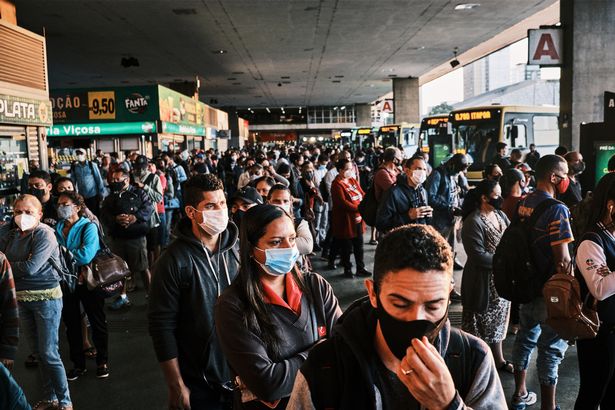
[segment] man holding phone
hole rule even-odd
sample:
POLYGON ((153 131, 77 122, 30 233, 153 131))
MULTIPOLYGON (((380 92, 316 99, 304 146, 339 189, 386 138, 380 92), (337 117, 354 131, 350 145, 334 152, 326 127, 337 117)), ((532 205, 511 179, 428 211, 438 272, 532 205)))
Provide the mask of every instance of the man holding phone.
POLYGON ((433 214, 433 209, 428 204, 427 194, 423 186, 427 176, 427 165, 422 157, 414 157, 409 159, 404 163, 403 172, 397 178, 396 184, 389 190, 384 195, 378 209, 376 221, 376 228, 381 232, 387 232, 397 227, 411 223, 422 224, 428 224, 433 214))

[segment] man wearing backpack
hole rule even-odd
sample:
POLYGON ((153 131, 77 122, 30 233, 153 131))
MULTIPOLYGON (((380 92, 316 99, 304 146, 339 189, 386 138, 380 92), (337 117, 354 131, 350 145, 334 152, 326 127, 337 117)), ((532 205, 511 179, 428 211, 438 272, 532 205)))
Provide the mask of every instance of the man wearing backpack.
MULTIPOLYGON (((530 218, 535 209, 545 201, 552 201, 548 206, 544 205, 539 209, 540 215, 533 218, 535 222, 531 229, 529 241, 532 262, 536 271, 542 276, 539 282, 544 284, 549 277, 556 273, 565 273, 571 261, 568 245, 573 239, 568 208, 563 203, 553 200, 554 196, 565 194, 569 184, 567 161, 557 155, 546 155, 538 161, 536 168, 537 190, 519 202, 518 217, 523 219, 530 218)), ((558 368, 568 346, 546 323, 546 309, 540 286, 533 293, 531 302, 522 304, 520 308, 520 328, 515 340, 512 357, 515 369, 515 392, 512 399, 512 407, 517 410, 536 403, 536 394, 526 389, 526 374, 532 352, 538 345, 538 375, 541 386, 541 409, 559 409, 555 401, 558 368)))
POLYGON ((444 239, 432 227, 420 225, 408 225, 392 231, 381 240, 376 250, 373 279, 367 279, 365 283, 369 296, 355 302, 338 320, 331 337, 313 348, 297 376, 288 406, 288 410, 305 409, 370 409, 403 407, 408 408, 453 409, 469 407, 475 409, 506 409, 505 398, 490 349, 483 341, 458 329, 452 328, 448 319, 449 294, 453 287, 453 253, 444 239))
POLYGON ((98 165, 86 158, 86 154, 84 149, 80 148, 74 151, 78 160, 72 164, 70 169, 71 177, 77 186, 77 191, 84 197, 86 206, 98 217, 100 213, 100 203, 104 195, 105 189, 104 183, 102 179, 98 165))

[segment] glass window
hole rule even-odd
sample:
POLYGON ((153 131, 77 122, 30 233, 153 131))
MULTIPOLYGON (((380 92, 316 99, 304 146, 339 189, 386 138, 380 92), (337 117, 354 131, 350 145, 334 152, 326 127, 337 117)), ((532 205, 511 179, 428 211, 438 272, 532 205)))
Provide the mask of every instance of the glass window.
POLYGON ((457 126, 456 139, 456 149, 465 149, 472 163, 469 170, 483 170, 485 165, 489 164, 496 154, 496 145, 498 141, 498 132, 499 126, 497 122, 483 122, 476 124, 462 124, 457 126))
POLYGON ((534 143, 538 146, 557 146, 559 143, 559 136, 558 117, 553 115, 541 115, 537 114, 533 116, 534 143))

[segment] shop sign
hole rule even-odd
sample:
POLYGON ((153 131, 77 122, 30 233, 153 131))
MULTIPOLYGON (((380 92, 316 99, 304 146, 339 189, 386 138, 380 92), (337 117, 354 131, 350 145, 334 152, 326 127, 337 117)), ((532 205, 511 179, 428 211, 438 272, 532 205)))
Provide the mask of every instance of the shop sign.
POLYGON ((55 124, 66 123, 81 123, 89 121, 99 122, 112 121, 126 122, 145 121, 154 121, 158 119, 157 93, 157 86, 143 86, 139 87, 125 87, 90 89, 60 89, 51 91, 51 99, 55 124))
POLYGON ((201 126, 191 125, 178 124, 166 122, 162 122, 162 133, 168 133, 184 135, 189 135, 204 136, 206 135, 206 131, 205 127, 201 126))
POLYGON ((528 30, 528 65, 553 66, 559 66, 563 64, 563 33, 561 28, 554 27, 552 28, 545 28, 528 30))
POLYGON ((148 134, 156 132, 156 122, 131 122, 129 123, 93 123, 56 125, 48 128, 47 133, 48 137, 86 137, 104 135, 139 134, 148 134))
POLYGON ((0 123, 9 124, 38 125, 51 125, 51 105, 49 101, 25 98, 0 94, 0 123))
POLYGON ((206 111, 206 105, 189 97, 162 86, 158 86, 158 93, 160 112, 160 120, 164 122, 189 125, 204 125, 208 123, 205 121, 206 111))

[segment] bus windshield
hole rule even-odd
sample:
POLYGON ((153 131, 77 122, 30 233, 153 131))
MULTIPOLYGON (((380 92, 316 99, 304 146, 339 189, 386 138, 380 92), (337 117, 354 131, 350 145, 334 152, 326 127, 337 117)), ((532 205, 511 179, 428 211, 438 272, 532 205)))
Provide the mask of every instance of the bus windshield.
POLYGON ((500 123, 497 121, 486 121, 478 123, 466 123, 456 124, 456 130, 455 137, 457 149, 465 149, 471 163, 469 171, 483 170, 487 164, 489 164, 496 155, 496 145, 498 141, 500 123))

